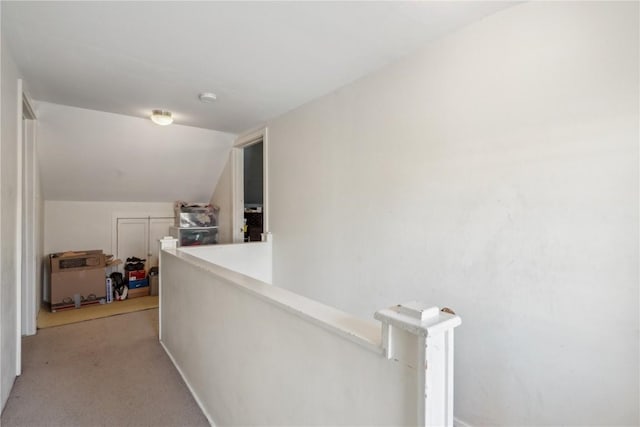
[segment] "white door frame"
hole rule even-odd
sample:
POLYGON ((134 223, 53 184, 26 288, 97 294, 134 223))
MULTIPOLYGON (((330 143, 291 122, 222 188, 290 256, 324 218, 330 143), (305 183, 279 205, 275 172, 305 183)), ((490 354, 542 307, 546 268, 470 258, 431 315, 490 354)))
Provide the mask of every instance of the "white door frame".
POLYGON ((244 242, 243 220, 244 216, 244 148, 262 141, 263 143, 263 233, 269 233, 269 227, 268 166, 268 130, 266 126, 257 130, 252 131, 239 136, 234 143, 231 154, 232 170, 232 238, 234 243, 239 243, 244 242))
MULTIPOLYGON (((36 205, 33 201, 27 204, 27 209, 23 209, 23 204, 27 199, 24 194, 25 188, 29 197, 35 197, 33 188, 29 189, 29 184, 34 182, 33 178, 24 185, 25 178, 32 178, 34 163, 24 155, 25 148, 23 130, 23 116, 31 120, 36 120, 23 80, 17 79, 17 109, 16 192, 15 265, 16 275, 16 375, 21 375, 21 339, 23 334, 34 334, 37 314, 36 307, 35 270, 35 256, 32 256, 36 245, 31 237, 35 237, 35 224, 33 215, 28 211, 36 205), (23 257, 23 246, 25 250, 23 257), (23 276, 23 266, 25 272, 23 276)), ((30 143, 34 143, 35 132, 30 132, 30 143)))
POLYGON ((21 192, 22 198, 22 217, 18 217, 22 220, 21 277, 21 335, 34 335, 36 331, 36 326, 39 304, 36 287, 39 285, 37 275, 37 253, 38 239, 36 231, 36 192, 35 183, 37 175, 35 122, 36 118, 30 99, 22 82, 22 105, 20 111, 20 118, 25 117, 26 121, 21 121, 20 129, 22 145, 22 161, 18 164, 22 169, 22 188, 21 192))

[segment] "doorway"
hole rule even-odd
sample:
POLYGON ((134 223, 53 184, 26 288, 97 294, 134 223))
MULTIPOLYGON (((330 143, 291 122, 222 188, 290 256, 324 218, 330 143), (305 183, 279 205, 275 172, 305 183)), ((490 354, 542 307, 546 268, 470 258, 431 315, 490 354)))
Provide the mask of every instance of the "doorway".
POLYGON ((243 242, 261 241, 269 231, 268 222, 268 174, 267 169, 268 165, 267 156, 268 152, 267 129, 264 128, 255 132, 239 137, 232 150, 233 180, 233 218, 232 222, 234 243, 243 242))
POLYGON ((264 207, 263 200, 263 142, 261 139, 259 142, 243 147, 243 176, 244 206, 244 241, 262 241, 261 236, 263 232, 263 211, 264 207))

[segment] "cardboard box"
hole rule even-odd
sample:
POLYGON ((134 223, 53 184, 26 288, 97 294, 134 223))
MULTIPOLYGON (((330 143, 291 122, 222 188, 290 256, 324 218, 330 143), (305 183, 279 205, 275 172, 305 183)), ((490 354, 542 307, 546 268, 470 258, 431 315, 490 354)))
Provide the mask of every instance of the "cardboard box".
POLYGON ((135 298, 139 297, 148 296, 149 294, 149 288, 150 287, 146 286, 144 287, 133 289, 129 289, 128 293, 127 298, 135 298))
MULTIPOLYGON (((61 304, 54 306, 50 306, 50 308, 51 312, 55 313, 56 312, 68 310, 72 310, 76 309, 75 304, 73 303, 69 304, 63 303, 65 304, 61 304)), ((100 301, 101 300, 92 300, 88 301, 82 301, 81 303, 81 307, 79 308, 82 308, 89 305, 99 305, 100 301)))
POLYGON ((154 275, 149 277, 150 285, 150 295, 156 296, 159 295, 159 277, 158 275, 154 275))
POLYGON ((132 271, 128 271, 128 280, 131 281, 141 280, 146 278, 146 271, 144 270, 136 270, 132 271))
POLYGON ((101 250, 90 250, 86 251, 64 252, 50 254, 50 272, 75 271, 86 269, 104 268, 106 264, 105 256, 101 250))
POLYGON ((130 290, 144 287, 148 287, 148 281, 145 277, 144 279, 140 280, 129 281, 128 286, 130 290))
POLYGON ((53 272, 50 276, 50 286, 51 286, 50 299, 52 312, 70 306, 74 306, 74 294, 80 294, 84 301, 82 305, 85 305, 97 302, 102 298, 106 298, 106 280, 104 268, 95 268, 91 269, 84 269, 73 271, 53 272))
POLYGON ((74 306, 74 295, 79 294, 83 300, 82 305, 93 304, 106 297, 105 264, 105 256, 101 250, 88 250, 90 251, 53 253, 49 255, 49 268, 50 302, 52 311, 74 306))

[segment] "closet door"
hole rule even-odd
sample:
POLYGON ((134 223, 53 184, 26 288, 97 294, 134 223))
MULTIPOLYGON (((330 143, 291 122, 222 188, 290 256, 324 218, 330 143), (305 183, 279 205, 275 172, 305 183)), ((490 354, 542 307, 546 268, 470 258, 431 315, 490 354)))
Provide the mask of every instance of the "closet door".
POLYGON ((135 257, 146 260, 148 252, 149 230, 149 222, 148 218, 117 218, 117 235, 116 252, 115 257, 125 262, 127 258, 135 257))
MULTIPOLYGON (((136 257, 142 259, 147 259, 145 265, 147 269, 158 265, 159 243, 159 239, 169 235, 169 229, 174 223, 174 217, 119 218, 116 221, 116 234, 115 232, 116 244, 115 257, 125 262, 127 258, 136 257)), ((119 267, 118 270, 123 271, 119 267)))

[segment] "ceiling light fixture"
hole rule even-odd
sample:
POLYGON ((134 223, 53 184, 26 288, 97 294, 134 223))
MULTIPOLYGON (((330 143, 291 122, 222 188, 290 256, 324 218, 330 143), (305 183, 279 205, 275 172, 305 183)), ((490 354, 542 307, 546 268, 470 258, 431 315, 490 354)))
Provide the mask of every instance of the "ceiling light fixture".
POLYGON ((199 100, 204 103, 210 103, 215 102, 217 98, 216 94, 208 92, 204 92, 199 94, 199 100))
POLYGON ((160 110, 153 110, 151 115, 150 117, 153 122, 159 125, 165 126, 170 124, 173 122, 172 113, 168 111, 160 110))

